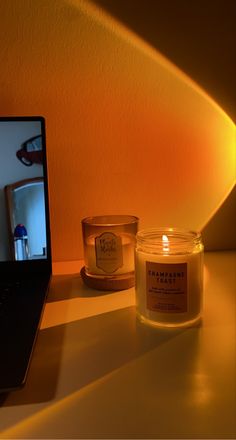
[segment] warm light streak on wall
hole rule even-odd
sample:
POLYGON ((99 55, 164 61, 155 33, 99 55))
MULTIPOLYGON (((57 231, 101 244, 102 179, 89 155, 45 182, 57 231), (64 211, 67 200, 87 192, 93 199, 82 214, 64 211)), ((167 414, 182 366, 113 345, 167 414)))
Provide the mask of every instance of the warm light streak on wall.
POLYGON ((67 2, 82 11, 89 19, 93 19, 117 38, 122 39, 127 43, 133 46, 137 50, 141 52, 145 52, 147 56, 155 62, 163 65, 168 70, 174 72, 175 75, 180 77, 188 86, 204 96, 204 98, 208 101, 227 117, 230 119, 224 111, 208 93, 206 92, 194 81, 180 69, 164 56, 144 40, 104 10, 94 4, 92 0, 67 0, 67 2))
MULTIPOLYGON (((232 121, 207 93, 159 53, 130 31, 107 14, 90 3, 77 0, 71 0, 70 4, 74 5, 93 25, 93 37, 89 25, 84 39, 96 48, 96 70, 92 62, 89 81, 94 93, 94 114, 92 118, 96 125, 97 143, 90 152, 94 156, 90 160, 89 174, 90 182, 83 180, 93 205, 85 213, 95 213, 110 212, 119 209, 123 212, 133 212, 140 216, 143 227, 167 224, 201 229, 216 211, 234 185, 235 179, 235 127, 232 121), (97 197, 92 196, 96 187, 97 197)), ((84 151, 84 164, 88 157, 88 151, 84 151)))
MULTIPOLYGON (((38 8, 37 3, 24 2, 24 8, 10 0, 16 10, 13 15, 7 12, 1 23, 3 35, 12 30, 10 37, 0 43, 4 45, 12 64, 3 63, 1 71, 2 82, 12 98, 9 113, 42 113, 47 117, 53 251, 54 260, 78 259, 83 256, 81 234, 79 224, 81 218, 91 215, 115 213, 125 213, 137 215, 141 218, 140 227, 147 227, 168 225, 199 229, 203 227, 228 195, 235 182, 235 126, 221 108, 189 78, 160 54, 123 26, 87 0, 49 1, 46 8, 38 8)), ((6 11, 11 9, 7 1, 6 11)))

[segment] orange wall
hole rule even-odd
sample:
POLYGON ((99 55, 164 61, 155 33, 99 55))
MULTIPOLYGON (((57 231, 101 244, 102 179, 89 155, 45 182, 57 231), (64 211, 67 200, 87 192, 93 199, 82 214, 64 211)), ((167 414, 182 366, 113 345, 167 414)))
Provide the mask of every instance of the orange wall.
POLYGON ((76 259, 82 257, 82 247, 80 221, 83 216, 113 213, 125 213, 139 215, 142 227, 166 225, 187 227, 195 229, 202 228, 227 196, 235 181, 235 126, 223 111, 191 80, 148 45, 87 1, 77 0, 22 0, 18 2, 9 0, 0 4, 0 54, 1 60, 0 82, 1 114, 45 114, 47 123, 53 256, 54 260, 76 259))

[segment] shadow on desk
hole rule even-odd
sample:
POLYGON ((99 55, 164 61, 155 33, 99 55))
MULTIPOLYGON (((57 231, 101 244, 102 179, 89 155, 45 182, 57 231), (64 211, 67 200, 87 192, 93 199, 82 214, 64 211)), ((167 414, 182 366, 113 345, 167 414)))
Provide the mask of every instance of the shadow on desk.
POLYGON ((80 274, 75 274, 71 275, 54 275, 51 282, 50 293, 49 298, 48 296, 47 302, 63 301, 64 300, 80 297, 86 297, 88 298, 99 297, 102 295, 109 295, 113 293, 112 291, 103 291, 92 289, 85 285, 81 278, 80 274))
MULTIPOLYGON (((2 406, 9 406, 36 403, 51 400, 60 401, 71 395, 91 386, 98 381, 105 380, 110 374, 114 374, 126 368, 139 359, 166 344, 172 339, 178 337, 187 330, 166 330, 154 329, 144 326, 137 321, 134 306, 123 309, 91 317, 40 331, 26 385, 22 390, 9 394, 2 406)), ((185 354, 177 361, 186 364, 196 349, 197 336, 199 329, 195 328, 186 333, 185 344, 185 354)), ((179 357, 179 353, 171 353, 170 364, 176 361, 175 357, 179 357)), ((160 357, 159 362, 159 369, 162 362, 160 357)))
POLYGON ((1 397, 0 398, 0 405, 10 406, 13 405, 37 403, 49 401, 53 399, 56 393, 59 372, 61 359, 61 353, 63 346, 63 341, 65 328, 62 326, 58 326, 39 331, 28 374, 25 386, 21 389, 12 392, 1 397))

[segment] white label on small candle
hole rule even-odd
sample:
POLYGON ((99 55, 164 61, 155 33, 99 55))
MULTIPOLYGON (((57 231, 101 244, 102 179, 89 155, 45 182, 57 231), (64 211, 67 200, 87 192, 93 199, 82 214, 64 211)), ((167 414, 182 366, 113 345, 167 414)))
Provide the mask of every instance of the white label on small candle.
POLYGON ((146 306, 148 310, 165 313, 180 313, 187 312, 188 303, 187 292, 187 263, 167 264, 146 261, 146 306))
POLYGON ((123 264, 122 242, 120 237, 110 232, 106 232, 95 238, 96 265, 100 269, 107 273, 112 273, 117 271, 123 264))

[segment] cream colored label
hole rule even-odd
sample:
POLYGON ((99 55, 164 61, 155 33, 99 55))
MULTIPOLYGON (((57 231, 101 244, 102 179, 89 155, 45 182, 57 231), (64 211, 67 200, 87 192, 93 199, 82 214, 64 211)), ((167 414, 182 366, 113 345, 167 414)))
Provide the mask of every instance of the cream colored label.
POLYGON ((106 232, 95 238, 96 265, 97 267, 101 269, 106 273, 111 274, 118 270, 123 264, 122 242, 120 237, 110 232, 106 232))
POLYGON ((166 313, 180 313, 187 312, 187 263, 169 264, 150 262, 146 262, 146 305, 148 310, 166 313))

